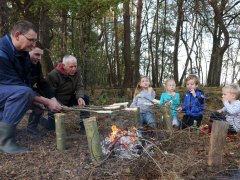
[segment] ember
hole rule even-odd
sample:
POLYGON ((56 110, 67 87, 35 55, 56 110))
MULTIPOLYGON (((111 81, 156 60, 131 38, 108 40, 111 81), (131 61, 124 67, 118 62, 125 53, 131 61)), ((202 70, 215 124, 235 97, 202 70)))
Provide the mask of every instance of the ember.
MULTIPOLYGON (((143 152, 144 149, 141 137, 141 133, 134 127, 132 127, 126 130, 122 130, 120 129, 115 125, 114 124, 111 128, 112 130, 111 134, 102 141, 102 149, 103 153, 107 155, 107 154, 112 153, 112 155, 118 156, 118 157, 131 159, 131 158, 140 156, 143 152)), ((146 145, 146 141, 144 144, 146 145)))

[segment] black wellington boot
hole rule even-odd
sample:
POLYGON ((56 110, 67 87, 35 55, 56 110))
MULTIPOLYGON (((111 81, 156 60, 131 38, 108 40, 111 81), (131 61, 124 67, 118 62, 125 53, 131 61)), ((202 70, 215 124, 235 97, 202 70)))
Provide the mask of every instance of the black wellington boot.
POLYGON ((39 121, 39 120, 42 115, 43 114, 37 114, 37 113, 33 111, 29 116, 29 118, 27 128, 27 132, 35 136, 40 136, 40 133, 38 129, 37 128, 39 121))
POLYGON ((54 114, 51 112, 49 112, 48 115, 48 119, 46 119, 43 117, 40 118, 39 123, 40 124, 47 130, 49 131, 54 130, 55 130, 55 121, 54 114))
POLYGON ((14 126, 9 125, 3 122, 0 122, 0 151, 5 153, 12 154, 19 154, 28 152, 27 148, 21 147, 16 144, 15 135, 16 127, 14 126))
POLYGON ((80 124, 79 122, 80 130, 80 131, 84 132, 85 131, 85 127, 83 121, 83 119, 80 119, 80 124))
POLYGON ((80 120, 79 124, 80 128, 80 131, 84 132, 85 130, 85 129, 84 125, 83 120, 90 117, 90 113, 85 111, 81 111, 80 116, 80 120))

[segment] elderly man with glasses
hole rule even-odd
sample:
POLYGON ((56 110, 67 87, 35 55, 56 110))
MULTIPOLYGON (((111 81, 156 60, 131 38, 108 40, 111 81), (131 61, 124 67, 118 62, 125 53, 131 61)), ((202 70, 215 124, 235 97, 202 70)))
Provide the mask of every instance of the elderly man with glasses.
POLYGON ((5 153, 14 154, 23 153, 28 151, 26 148, 18 146, 15 139, 15 133, 17 124, 19 123, 30 106, 36 103, 38 104, 42 104, 46 106, 53 111, 60 111, 62 107, 60 104, 55 101, 40 96, 32 90, 31 85, 31 75, 30 73, 31 63, 28 52, 32 50, 36 46, 37 36, 36 29, 32 23, 28 21, 19 21, 12 27, 11 33, 4 36, 0 39, 0 151, 5 153))

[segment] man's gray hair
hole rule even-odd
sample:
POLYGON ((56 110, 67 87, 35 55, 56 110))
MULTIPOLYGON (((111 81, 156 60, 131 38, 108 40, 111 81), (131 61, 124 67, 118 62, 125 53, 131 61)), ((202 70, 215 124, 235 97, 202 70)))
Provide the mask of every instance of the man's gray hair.
POLYGON ((77 62, 77 60, 75 56, 71 55, 65 55, 63 58, 63 59, 62 63, 66 65, 68 62, 73 62, 71 61, 76 62, 77 62))

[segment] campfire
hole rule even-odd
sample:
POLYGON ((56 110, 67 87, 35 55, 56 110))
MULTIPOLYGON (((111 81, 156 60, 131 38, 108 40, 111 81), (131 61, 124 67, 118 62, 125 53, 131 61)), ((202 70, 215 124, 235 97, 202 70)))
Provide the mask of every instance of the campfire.
POLYGON ((139 157, 144 151, 147 146, 148 151, 150 149, 148 144, 145 141, 143 144, 143 141, 141 133, 137 128, 133 127, 130 128, 125 130, 122 130, 115 125, 114 124, 111 128, 112 130, 111 134, 102 141, 102 150, 105 155, 112 153, 112 155, 117 156, 121 158, 126 158, 130 159, 134 157, 139 157))

